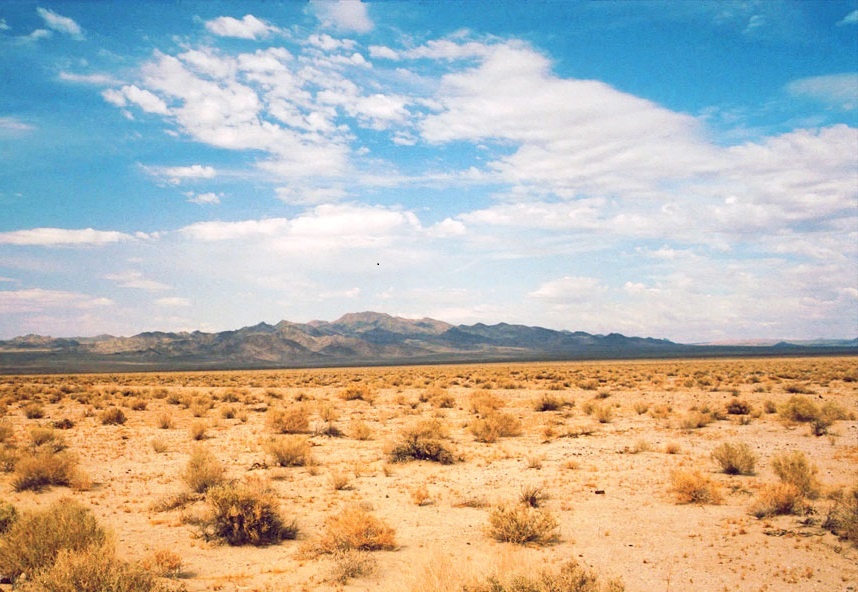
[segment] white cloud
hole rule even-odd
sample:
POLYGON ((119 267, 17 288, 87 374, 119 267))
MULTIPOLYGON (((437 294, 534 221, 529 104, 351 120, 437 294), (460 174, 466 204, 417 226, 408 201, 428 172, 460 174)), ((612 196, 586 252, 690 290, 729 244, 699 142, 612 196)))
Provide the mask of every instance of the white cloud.
POLYGON ((607 290, 607 289, 598 278, 586 277, 565 276, 559 279, 549 281, 542 284, 535 290, 527 294, 530 298, 550 300, 559 300, 565 302, 572 302, 591 301, 607 290))
POLYGON ((855 110, 858 106, 858 73, 846 73, 805 78, 794 81, 787 85, 786 89, 791 95, 806 97, 843 110, 855 110))
POLYGON ((276 192, 277 198, 286 203, 300 205, 309 205, 334 202, 339 201, 345 198, 347 194, 345 190, 341 187, 321 187, 299 186, 288 186, 286 187, 277 187, 276 192))
POLYGON ((88 295, 74 292, 58 290, 47 290, 39 288, 11 291, 0 291, 0 307, 6 314, 36 313, 51 309, 70 309, 75 310, 99 308, 113 305, 113 301, 107 298, 88 295))
POLYGON ((198 193, 188 192, 186 195, 190 203, 201 204, 219 204, 221 199, 225 195, 221 193, 208 192, 204 193, 198 193))
POLYGON ((427 235, 436 238, 443 238, 460 237, 466 235, 467 231, 465 224, 460 221, 449 218, 445 218, 444 220, 432 226, 427 229, 427 235))
POLYGON ((21 133, 30 131, 35 129, 35 126, 24 122, 17 118, 5 116, 0 116, 0 136, 16 135, 21 133))
POLYGON ((123 272, 105 275, 104 278, 116 282, 119 287, 126 288, 139 289, 149 291, 161 291, 170 289, 170 286, 154 280, 148 279, 139 271, 130 270, 123 272))
POLYGON ((858 10, 855 10, 843 17, 837 24, 839 26, 858 24, 858 10))
POLYGON ((226 16, 219 17, 205 22, 205 28, 215 35, 226 37, 232 37, 246 39, 261 39, 270 36, 272 33, 277 32, 277 28, 249 14, 240 19, 226 16))
POLYGON ((286 218, 271 218, 260 220, 249 220, 234 222, 222 222, 218 221, 194 223, 181 229, 180 233, 194 240, 207 241, 216 241, 263 237, 278 234, 288 226, 289 222, 286 218))
POLYGON ((150 174, 167 179, 171 184, 176 185, 187 179, 211 179, 217 176, 217 171, 213 167, 205 165, 195 164, 188 166, 164 167, 144 167, 150 174))
POLYGON ((129 240, 135 238, 130 235, 116 231, 101 231, 90 228, 83 229, 36 228, 32 229, 0 232, 0 244, 4 244, 24 246, 97 246, 129 240))
POLYGON ((6 18, 0 18, 0 31, 4 31, 12 29, 11 28, 7 23, 5 19, 6 18))
POLYGON ((91 74, 79 74, 71 72, 62 71, 58 74, 61 81, 81 84, 88 84, 101 86, 116 85, 119 81, 114 77, 108 74, 99 73, 91 74))
POLYGON ((374 25, 368 14, 367 5, 359 0, 311 0, 310 5, 314 13, 324 26, 361 33, 366 33, 372 30, 374 25))
POLYGON ((183 297, 163 297, 155 300, 156 306, 168 308, 175 308, 190 307, 192 302, 188 299, 183 297))
POLYGON ((376 46, 374 45, 369 47, 369 54, 371 58, 386 59, 393 60, 397 60, 401 58, 398 52, 388 47, 384 46, 376 46))
POLYGON ((81 40, 84 38, 83 32, 80 26, 72 19, 61 15, 48 9, 37 7, 37 12, 49 28, 68 35, 74 39, 81 40))
POLYGON ((166 115, 170 112, 165 102, 160 98, 148 90, 141 89, 135 85, 125 85, 120 90, 108 89, 102 92, 102 97, 110 103, 120 107, 124 107, 129 103, 134 104, 141 108, 144 112, 161 115, 166 115))

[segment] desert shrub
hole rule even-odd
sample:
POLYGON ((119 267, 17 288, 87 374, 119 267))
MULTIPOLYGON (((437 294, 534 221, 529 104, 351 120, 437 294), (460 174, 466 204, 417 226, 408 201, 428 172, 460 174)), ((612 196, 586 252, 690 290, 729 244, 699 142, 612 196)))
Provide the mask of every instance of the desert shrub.
POLYGON ((764 485, 758 494, 750 510, 753 515, 759 518, 777 515, 802 515, 810 512, 810 507, 798 487, 788 483, 770 483, 764 485))
POLYGON ((750 414, 752 410, 752 406, 748 402, 738 399, 734 399, 727 404, 726 409, 727 413, 731 415, 745 415, 750 414))
POLYGON ((102 425, 120 425, 125 423, 127 419, 125 415, 121 409, 117 407, 109 407, 100 413, 99 414, 99 419, 102 425))
POLYGON ((633 408, 636 414, 641 415, 645 414, 649 409, 649 403, 643 401, 639 401, 634 404, 633 408))
POLYGON ((540 507, 544 501, 548 500, 548 495, 543 491, 542 487, 534 485, 524 485, 520 491, 519 500, 523 505, 535 508, 540 507))
POLYGON ((609 423, 613 420, 614 414, 614 410, 612 405, 606 404, 598 405, 594 406, 594 411, 596 418, 599 423, 609 423))
POLYGON ((788 453, 781 453, 772 458, 771 467, 782 483, 793 485, 807 498, 814 499, 819 496, 819 483, 816 477, 817 467, 810 462, 802 451, 795 451, 788 453))
POLYGON ((425 460, 437 462, 444 464, 453 464, 456 460, 455 454, 444 441, 447 437, 447 431, 445 426, 436 420, 426 420, 413 427, 402 432, 399 441, 390 452, 392 462, 405 462, 413 460, 425 460))
POLYGON ((192 452, 188 462, 180 475, 181 480, 185 483, 192 492, 199 493, 204 493, 211 488, 222 483, 225 478, 225 470, 223 466, 210 451, 202 447, 197 447, 192 452))
POLYGON ((257 479, 236 483, 226 483, 210 487, 205 495, 212 509, 212 515, 206 526, 210 529, 210 535, 231 545, 247 545, 264 546, 287 539, 294 539, 297 534, 296 522, 286 523, 279 513, 274 495, 266 485, 257 479))
POLYGON ((395 530, 383 521, 362 508, 357 506, 350 506, 345 508, 338 513, 330 516, 325 522, 323 535, 315 547, 318 553, 332 553, 352 550, 365 551, 392 550, 396 548, 395 535, 395 530))
POLYGON ((712 454, 713 459, 720 465, 722 472, 732 475, 753 475, 757 458, 748 445, 744 443, 733 443, 725 442, 715 448, 712 454))
POLYGON ((23 410, 24 414, 27 419, 40 419, 44 417, 44 408, 40 404, 36 403, 31 403, 24 406, 23 410))
POLYGON ((288 409, 278 408, 272 408, 267 413, 267 423, 270 429, 276 433, 285 434, 306 433, 309 429, 309 413, 305 406, 300 405, 288 409))
POLYGON ((283 467, 312 465, 311 446, 310 442, 307 437, 299 435, 285 435, 273 437, 264 444, 264 449, 271 457, 276 465, 283 467))
POLYGON ((329 580, 341 584, 346 584, 350 579, 368 576, 373 574, 377 568, 377 562, 370 552, 351 549, 346 550, 333 553, 333 564, 329 572, 329 580))
POLYGON ((468 585, 463 588, 463 592, 622 592, 626 589, 622 581, 616 580, 600 581, 598 574, 580 565, 574 560, 569 560, 556 572, 546 570, 539 574, 533 575, 514 574, 494 575, 487 577, 486 581, 468 585))
POLYGON ((524 545, 528 544, 545 545, 555 541, 559 538, 558 523, 551 513, 543 509, 518 504, 509 506, 503 505, 495 507, 490 511, 489 518, 488 534, 499 541, 524 545))
POLYGON ((57 421, 53 421, 51 425, 53 428, 63 430, 71 429, 75 426, 75 422, 68 418, 64 418, 57 421))
POLYGON ((58 452, 66 448, 65 442, 62 436, 53 428, 40 426, 31 428, 29 435, 30 435, 31 446, 33 450, 39 449, 52 452, 58 452))
POLYGON ((486 390, 480 390, 472 393, 469 398, 469 408, 471 412, 480 416, 485 416, 503 407, 504 403, 502 399, 490 391, 486 390))
POLYGON ((172 578, 177 578, 182 574, 183 562, 179 554, 169 549, 161 548, 154 551, 145 558, 141 563, 142 567, 151 573, 159 577, 172 578))
POLYGON ((809 422, 819 417, 820 412, 818 407, 809 397, 798 395, 789 397, 788 401, 778 408, 779 415, 786 421, 799 422, 809 422))
POLYGON ((7 502, 0 502, 0 535, 8 531, 18 518, 18 512, 14 505, 7 502))
POLYGON ((858 546, 858 484, 849 491, 844 493, 842 492, 835 498, 835 502, 824 523, 823 526, 844 540, 851 541, 854 545, 858 546))
POLYGON ((111 550, 95 546, 79 550, 63 550, 58 553, 55 562, 36 573, 32 579, 16 589, 25 592, 166 592, 170 589, 158 582, 154 576, 142 568, 117 559, 111 550))
POLYGON ((490 413, 483 418, 478 418, 470 423, 469 429, 475 437, 477 441, 487 443, 495 442, 499 437, 513 437, 521 434, 521 421, 513 415, 509 413, 495 411, 490 413))
POLYGON ((17 491, 31 490, 39 491, 51 485, 68 486, 74 485, 81 476, 78 467, 76 457, 66 451, 56 452, 49 450, 39 450, 32 453, 26 453, 19 457, 15 465, 12 487, 17 491))
POLYGON ((203 421, 196 421, 191 424, 189 430, 189 434, 193 440, 198 441, 205 439, 206 435, 207 427, 207 423, 203 421))
POLYGON ((158 416, 157 421, 157 426, 161 429, 170 429, 174 427, 173 417, 171 413, 167 412, 163 412, 158 416))
POLYGON ((565 401, 559 397, 548 393, 543 393, 534 403, 534 410, 540 412, 557 411, 567 404, 565 401))
POLYGON ((686 416, 681 419, 680 423, 680 427, 685 430, 698 429, 704 427, 713 421, 712 415, 698 411, 690 411, 686 416))
POLYGON ((375 394, 367 384, 355 383, 348 386, 341 391, 339 396, 346 401, 358 400, 362 400, 370 404, 374 402, 375 394))
POLYGON ((138 411, 143 411, 147 409, 148 404, 146 400, 142 398, 135 398, 127 405, 131 410, 138 411))
POLYGON ((828 428, 836 421, 850 418, 849 414, 840 406, 833 402, 825 402, 821 408, 818 416, 811 419, 810 423, 811 433, 817 436, 821 436, 828 433, 828 428))
POLYGON ((720 491, 716 483, 698 471, 675 471, 671 476, 671 490, 674 494, 678 503, 685 504, 719 504, 722 499, 720 491))
POLYGON ((80 551, 93 546, 101 547, 106 541, 105 533, 89 510, 72 499, 64 499, 56 502, 43 511, 24 513, 10 528, 0 540, 0 573, 14 582, 24 573, 30 577, 53 564, 61 551, 80 551))
POLYGON ((364 441, 372 438, 372 430, 368 424, 360 420, 352 421, 349 431, 349 436, 354 439, 364 441))

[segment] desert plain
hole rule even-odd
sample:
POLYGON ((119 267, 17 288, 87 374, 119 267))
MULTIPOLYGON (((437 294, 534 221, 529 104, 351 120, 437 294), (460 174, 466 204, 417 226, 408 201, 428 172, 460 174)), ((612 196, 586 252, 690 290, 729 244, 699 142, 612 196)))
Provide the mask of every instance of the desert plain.
MULTIPOLYGON (((152 574, 163 589, 198 591, 429 591, 624 590, 631 592, 728 591, 858 591, 858 552, 855 521, 858 515, 858 358, 817 357, 525 363, 291 370, 0 376, 1 502, 21 519, 63 504, 79 503, 103 526, 117 559, 152 574), (226 540, 214 517, 218 498, 229 485, 261 498, 283 528, 268 537, 226 540), (67 475, 39 477, 39 463, 62 456, 67 475), (576 563, 582 587, 556 587, 562 568, 576 563), (213 484, 199 484, 200 464, 213 468, 213 484), (338 536, 357 524, 364 540, 338 536)), ((38 574, 10 578, 3 572, 2 590, 28 585, 38 574)), ((0 536, 0 571, 8 541, 9 531, 0 536)))

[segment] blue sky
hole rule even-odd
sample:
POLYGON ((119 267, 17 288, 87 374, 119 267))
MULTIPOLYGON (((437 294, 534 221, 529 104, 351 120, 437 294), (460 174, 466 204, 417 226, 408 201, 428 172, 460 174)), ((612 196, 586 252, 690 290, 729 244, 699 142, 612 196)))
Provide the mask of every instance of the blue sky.
POLYGON ((369 310, 462 323, 503 321, 598 333, 618 332, 692 342, 761 338, 853 338, 858 328, 858 1, 658 1, 278 2, 14 2, 0 4, 0 339, 31 333, 59 336, 129 335, 146 330, 223 330, 263 322, 333 320, 346 312, 369 310))

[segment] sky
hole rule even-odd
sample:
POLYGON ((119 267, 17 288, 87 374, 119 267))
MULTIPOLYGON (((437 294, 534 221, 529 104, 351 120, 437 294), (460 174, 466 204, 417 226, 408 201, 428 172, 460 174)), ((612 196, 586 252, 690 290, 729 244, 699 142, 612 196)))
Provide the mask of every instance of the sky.
POLYGON ((750 339, 855 338, 858 334, 858 0, 794 1, 393 0, 383 1, 6 1, 0 4, 0 340, 31 333, 56 336, 131 335, 148 330, 227 330, 264 322, 326 320, 364 310, 465 324, 506 322, 596 333, 616 332, 688 343, 750 339))

